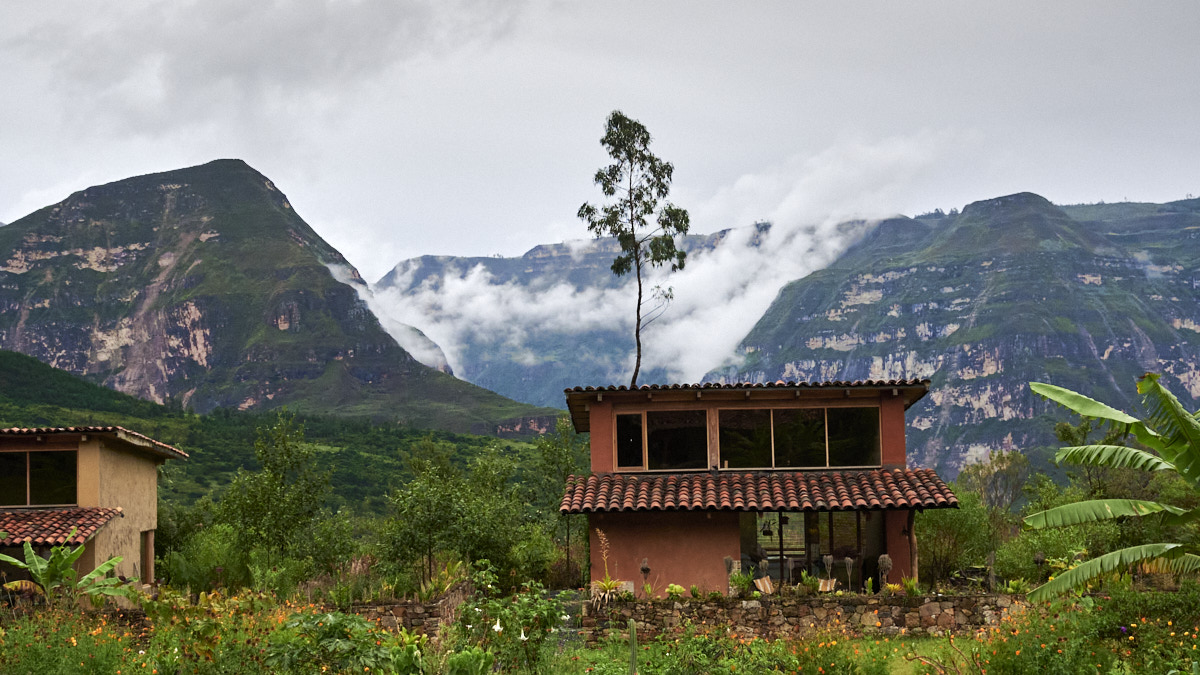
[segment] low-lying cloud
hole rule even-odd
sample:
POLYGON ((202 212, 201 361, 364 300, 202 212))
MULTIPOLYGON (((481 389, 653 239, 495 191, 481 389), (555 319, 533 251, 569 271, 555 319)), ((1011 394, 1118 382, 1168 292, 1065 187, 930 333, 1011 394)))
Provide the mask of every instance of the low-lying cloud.
MULTIPOLYGON (((644 369, 664 368, 669 381, 696 382, 711 370, 736 359, 736 347, 766 311, 784 285, 828 265, 881 217, 895 214, 887 205, 911 180, 933 162, 944 139, 924 136, 910 139, 889 139, 877 144, 854 143, 830 150, 807 160, 796 159, 758 174, 746 174, 693 207, 693 222, 702 227, 720 220, 741 222, 714 249, 690 254, 685 269, 671 274, 664 268, 650 270, 644 288, 671 287, 675 296, 665 312, 643 330, 644 369), (763 234, 748 223, 769 219, 773 226, 763 234)), ((528 279, 526 284, 498 280, 483 266, 450 270, 409 289, 421 262, 403 262, 394 287, 375 289, 375 305, 394 321, 418 327, 441 347, 454 370, 463 374, 468 347, 482 343, 502 347, 506 359, 533 364, 540 357, 529 347, 535 334, 543 345, 548 334, 577 341, 579 350, 593 356, 588 334, 604 331, 632 334, 636 292, 631 274, 618 287, 582 287, 547 277, 528 279)), ((614 384, 627 380, 633 364, 632 352, 605 375, 614 384)), ((581 245, 567 244, 574 260, 581 256, 581 245)))

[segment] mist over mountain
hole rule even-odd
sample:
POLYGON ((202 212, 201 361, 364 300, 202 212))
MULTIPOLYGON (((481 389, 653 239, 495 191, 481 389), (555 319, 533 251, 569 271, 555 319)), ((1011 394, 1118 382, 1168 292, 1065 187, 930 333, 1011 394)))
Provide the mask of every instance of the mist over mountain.
MULTIPOLYGON (((0 348, 23 352, 55 367, 154 402, 173 402, 203 412, 219 407, 250 409, 288 405, 299 411, 359 416, 465 431, 530 426, 519 419, 549 412, 513 402, 419 363, 390 336, 357 295, 365 286, 355 269, 295 213, 286 197, 270 180, 239 160, 218 160, 201 166, 132 178, 83 190, 0 229, 0 348)), ((410 327, 410 343, 424 338, 410 327)), ((425 339, 426 357, 436 349, 425 339)))
MULTIPOLYGON (((954 476, 964 462, 980 459, 991 449, 1018 448, 1045 455, 1056 444, 1051 427, 1064 416, 1029 393, 1029 380, 1050 381, 1133 410, 1135 377, 1146 371, 1158 371, 1190 406, 1200 397, 1200 202, 1057 206, 1034 194, 1024 193, 972 203, 961 211, 784 230, 764 224, 681 240, 690 257, 682 273, 654 273, 648 286, 671 285, 676 299, 645 333, 647 368, 639 382, 822 380, 932 378, 931 393, 910 414, 910 458, 954 476)), ((632 364, 632 287, 609 272, 616 242, 601 240, 536 247, 520 258, 425 257, 404 261, 373 287, 381 310, 420 328, 442 347, 456 374, 521 401, 560 406, 563 387, 627 383, 632 364)))
POLYGON ((1192 410, 1200 399, 1200 207, 1197 199, 1166 204, 1059 207, 1036 195, 1025 193, 973 203, 954 216, 887 220, 827 268, 787 285, 738 347, 739 356, 708 375, 706 379, 749 381, 932 378, 931 393, 909 412, 909 457, 953 477, 965 462, 979 459, 995 448, 1029 449, 1056 445, 1051 427, 1065 415, 1032 394, 1026 383, 1039 380, 1074 389, 1114 405, 1136 410, 1135 378, 1148 371, 1165 373, 1164 382, 1192 410))
MULTIPOLYGON (((467 380, 522 401, 562 407, 564 388, 581 385, 628 383, 634 360, 633 325, 636 296, 632 274, 617 279, 609 269, 618 249, 615 240, 605 239, 535 247, 520 258, 483 258, 425 257, 403 261, 373 286, 380 314, 417 327, 443 348, 455 373, 467 380)), ((865 221, 831 222, 810 226, 758 225, 681 238, 679 245, 689 253, 685 268, 670 274, 667 267, 650 270, 645 283, 648 299, 653 288, 670 288, 674 297, 665 307, 649 298, 645 311, 650 319, 643 331, 644 358, 641 382, 696 381, 715 365, 724 361, 785 284, 827 264, 871 226, 865 221)))

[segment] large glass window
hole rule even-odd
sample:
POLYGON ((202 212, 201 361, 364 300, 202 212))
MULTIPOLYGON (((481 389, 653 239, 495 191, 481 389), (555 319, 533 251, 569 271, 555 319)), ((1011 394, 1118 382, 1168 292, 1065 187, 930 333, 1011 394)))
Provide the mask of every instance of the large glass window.
POLYGON ((773 411, 775 446, 775 466, 782 468, 823 467, 827 466, 825 408, 808 408, 806 409, 778 409, 773 411))
POLYGON ((0 506, 68 505, 76 503, 77 469, 77 451, 45 451, 41 452, 20 452, 0 453, 0 506))
POLYGON ((829 460, 830 466, 878 466, 881 462, 879 416, 879 408, 828 408, 827 412, 828 426, 829 460))
POLYGON ((687 410, 683 411, 650 411, 646 413, 647 442, 647 469, 655 470, 704 469, 707 463, 707 414, 705 410, 687 410))
POLYGON ((617 466, 621 468, 640 468, 644 467, 642 421, 642 413, 636 414, 617 414, 616 419, 617 466))
POLYGON ((721 468, 768 468, 772 466, 771 410, 719 410, 719 435, 721 468))
POLYGON ((0 505, 7 506, 21 506, 28 505, 27 482, 27 459, 28 453, 21 452, 0 453, 0 505))
MULTIPOLYGON (((877 467, 881 462, 880 416, 878 407, 831 407, 823 408, 722 409, 715 412, 720 467, 724 469, 813 469, 831 467, 877 467)), ((706 410, 675 410, 616 415, 616 467, 627 470, 680 470, 708 468, 708 422, 706 410)))

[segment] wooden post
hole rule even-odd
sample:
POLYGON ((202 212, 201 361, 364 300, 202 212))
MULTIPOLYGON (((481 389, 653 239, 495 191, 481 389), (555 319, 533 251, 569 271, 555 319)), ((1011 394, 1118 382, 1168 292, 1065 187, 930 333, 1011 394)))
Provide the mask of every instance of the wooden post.
POLYGON ((908 538, 910 557, 910 571, 911 577, 915 582, 919 580, 918 565, 918 553, 916 536, 915 531, 915 510, 911 508, 908 512, 907 521, 908 538))

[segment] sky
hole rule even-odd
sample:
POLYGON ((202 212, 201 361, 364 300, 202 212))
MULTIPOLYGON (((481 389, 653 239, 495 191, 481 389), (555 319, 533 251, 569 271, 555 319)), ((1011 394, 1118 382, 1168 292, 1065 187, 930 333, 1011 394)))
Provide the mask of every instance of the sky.
POLYGON ((1200 2, 1014 1, 999 3, 915 0, 911 2, 571 2, 556 0, 312 0, 249 2, 238 0, 60 0, 0 3, 0 222, 9 222, 90 185, 234 156, 271 178, 305 219, 371 281, 405 258, 421 255, 517 255, 538 244, 587 237, 575 214, 582 202, 602 199, 591 178, 607 158, 598 142, 608 113, 618 108, 650 129, 655 153, 676 165, 671 200, 691 211, 693 232, 710 232, 766 219, 786 227, 814 226, 842 218, 919 213, 1027 190, 1059 203, 1173 200, 1200 193, 1200 2))

